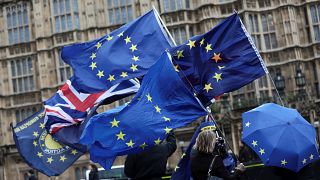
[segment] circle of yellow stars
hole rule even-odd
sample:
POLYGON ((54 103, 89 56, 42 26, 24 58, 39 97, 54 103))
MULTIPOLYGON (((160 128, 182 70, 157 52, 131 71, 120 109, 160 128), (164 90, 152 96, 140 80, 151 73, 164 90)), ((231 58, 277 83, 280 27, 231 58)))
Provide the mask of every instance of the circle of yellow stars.
MULTIPOLYGON (((127 134, 122 130, 119 130, 118 133, 115 133, 116 140, 124 142, 125 145, 126 143, 126 147, 130 148, 139 147, 143 150, 149 145, 145 142, 144 142, 141 144, 136 144, 133 139, 128 139, 130 140, 126 141, 127 134)), ((167 117, 162 115, 161 109, 159 105, 156 104, 151 106, 155 107, 154 108, 155 113, 159 113, 162 117, 161 118, 166 122, 170 122, 171 120, 171 118, 167 117)), ((113 128, 120 128, 121 120, 117 119, 117 117, 114 117, 112 121, 109 122, 112 129, 113 128)), ((147 103, 153 103, 153 99, 149 92, 144 98, 146 98, 147 103)), ((167 126, 163 129, 165 134, 171 133, 169 132, 173 129, 168 126, 167 126)), ((154 145, 159 145, 162 141, 160 137, 158 137, 158 138, 154 140, 154 145)), ((128 41, 130 40, 129 38, 128 41)))
MULTIPOLYGON (((312 154, 309 155, 311 156, 304 158, 303 158, 302 162, 301 160, 302 165, 306 165, 308 160, 309 160, 310 163, 313 159, 314 161, 314 155, 312 154)), ((251 144, 253 148, 253 149, 259 146, 258 143, 258 141, 256 140, 252 140, 251 144)), ((281 160, 280 163, 281 166, 285 166, 289 163, 285 158, 281 160)), ((258 152, 261 156, 265 154, 266 153, 264 148, 262 148, 260 147, 258 152)), ((250 128, 251 123, 248 121, 246 122, 244 127, 246 128, 250 128)))
MULTIPOLYGON (((97 69, 97 73, 96 76, 100 79, 106 76, 107 77, 106 80, 110 82, 115 81, 117 78, 118 75, 121 78, 125 78, 128 77, 128 72, 126 71, 121 72, 121 74, 117 75, 115 74, 105 74, 105 72, 104 71, 99 69, 97 64, 98 63, 94 61, 96 57, 97 59, 97 54, 98 50, 103 46, 104 43, 108 44, 107 43, 112 40, 117 39, 113 37, 115 36, 106 35, 108 36, 100 41, 102 42, 98 42, 93 46, 95 46, 95 50, 90 54, 91 63, 89 66, 93 72, 96 68, 97 69)), ((138 46, 138 45, 133 43, 130 36, 128 35, 124 36, 124 31, 123 31, 116 36, 119 38, 123 38, 124 43, 133 54, 132 58, 131 58, 133 62, 130 67, 129 69, 133 72, 135 72, 139 70, 138 65, 136 64, 140 59, 139 60, 140 57, 134 53, 139 49, 138 46)))
MULTIPOLYGON (((33 144, 35 148, 36 147, 39 145, 37 141, 38 137, 40 136, 38 131, 35 131, 31 134, 35 137, 35 141, 34 139, 32 143, 33 144)), ((46 163, 51 164, 56 161, 55 160, 53 156, 49 156, 51 157, 47 157, 45 162, 48 162, 46 163)), ((64 155, 60 155, 57 161, 60 162, 65 162, 68 158, 64 155)), ((36 156, 41 159, 42 159, 44 155, 43 152, 37 151, 36 152, 36 156)), ((74 149, 72 149, 71 152, 72 155, 74 155, 78 154, 78 151, 74 149)), ((45 127, 45 123, 40 123, 39 126, 42 129, 46 128, 45 127)))
MULTIPOLYGON (((199 46, 203 48, 206 53, 211 53, 212 49, 212 44, 210 43, 205 43, 205 38, 203 38, 198 42, 195 41, 197 40, 188 40, 188 42, 186 45, 189 50, 190 50, 198 45, 199 46)), ((221 52, 218 53, 214 52, 212 58, 211 56, 210 61, 212 61, 216 63, 216 64, 222 61, 221 52)), ((178 49, 180 50, 177 50, 174 56, 175 56, 177 60, 181 59, 181 58, 185 57, 184 50, 182 49, 178 49)), ((204 84, 203 90, 207 93, 209 93, 212 89, 213 91, 213 87, 212 83, 208 82, 204 84)), ((212 75, 213 80, 214 78, 216 82, 218 82, 222 80, 222 73, 216 72, 215 73, 213 77, 212 75)), ((179 65, 174 65, 175 70, 176 72, 180 72, 179 67, 179 65)), ((226 67, 224 66, 218 66, 219 71, 220 70, 226 67)))

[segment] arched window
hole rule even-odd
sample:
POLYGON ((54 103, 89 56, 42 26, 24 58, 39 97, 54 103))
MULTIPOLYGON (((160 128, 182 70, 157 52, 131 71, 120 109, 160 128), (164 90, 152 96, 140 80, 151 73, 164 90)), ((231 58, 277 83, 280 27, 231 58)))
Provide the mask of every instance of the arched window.
POLYGON ((12 27, 16 27, 17 23, 16 24, 17 17, 16 12, 13 12, 12 15, 12 27))
POLYGON ((23 11, 24 25, 28 25, 29 24, 28 19, 28 13, 26 9, 23 11))
POLYGON ((23 20, 22 13, 21 11, 18 11, 18 24, 21 25, 23 24, 23 20))
POLYGON ((54 11, 54 15, 58 15, 58 4, 57 0, 54 0, 53 3, 54 11))
POLYGON ((12 27, 12 18, 11 20, 12 17, 10 13, 8 13, 7 16, 7 27, 10 28, 12 27))

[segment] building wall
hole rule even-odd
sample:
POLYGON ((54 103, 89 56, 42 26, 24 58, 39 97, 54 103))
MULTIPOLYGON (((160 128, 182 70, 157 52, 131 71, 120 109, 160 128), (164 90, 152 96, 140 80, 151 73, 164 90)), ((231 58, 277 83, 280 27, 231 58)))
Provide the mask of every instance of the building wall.
MULTIPOLYGON (((279 74, 285 78, 284 101, 290 106, 300 107, 301 103, 289 102, 288 97, 293 97, 304 89, 310 102, 316 104, 320 98, 319 72, 320 64, 320 2, 315 0, 177 0, 35 0, 5 0, 0 3, 0 140, 0 179, 16 179, 18 173, 23 180, 23 174, 29 167, 21 161, 15 148, 9 123, 15 124, 40 109, 42 102, 52 96, 56 91, 72 74, 72 69, 61 61, 59 55, 59 49, 63 46, 71 43, 92 40, 112 31, 122 24, 134 19, 154 7, 158 10, 178 45, 182 43, 192 36, 206 32, 224 18, 232 14, 234 9, 238 11, 245 25, 252 36, 261 54, 267 65, 273 79, 279 74), (296 86, 295 78, 299 69, 304 74, 306 83, 303 87, 296 86), (12 21, 13 16, 16 22, 12 21)), ((266 101, 275 100, 276 94, 270 78, 264 77, 234 92, 230 93, 227 97, 230 106, 229 111, 234 114, 234 119, 239 119, 238 115, 246 109, 243 105, 249 102, 262 103, 266 101)), ((77 179, 76 174, 88 166, 88 156, 84 156, 71 167, 58 179, 77 179)), ((239 138, 239 121, 230 125, 226 124, 225 132, 230 131, 233 137, 233 147, 237 149, 239 138)), ((318 120, 320 112, 315 109, 312 113, 305 113, 313 122, 318 120)), ((39 175, 40 179, 49 179, 43 175, 39 175)), ((104 106, 101 111, 110 108, 104 106)), ((122 164, 123 159, 116 162, 122 164)), ((109 106, 115 107, 117 103, 109 106)))

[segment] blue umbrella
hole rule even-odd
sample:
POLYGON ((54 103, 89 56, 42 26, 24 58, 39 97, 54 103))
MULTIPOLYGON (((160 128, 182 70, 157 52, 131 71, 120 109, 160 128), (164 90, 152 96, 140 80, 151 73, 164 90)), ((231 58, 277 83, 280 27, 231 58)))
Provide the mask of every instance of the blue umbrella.
POLYGON ((289 169, 296 172, 308 164, 311 163, 319 158, 317 142, 316 141, 316 132, 313 126, 302 117, 296 109, 286 108, 273 103, 267 103, 242 114, 243 122, 243 130, 242 141, 245 143, 255 151, 266 166, 276 166, 289 169))

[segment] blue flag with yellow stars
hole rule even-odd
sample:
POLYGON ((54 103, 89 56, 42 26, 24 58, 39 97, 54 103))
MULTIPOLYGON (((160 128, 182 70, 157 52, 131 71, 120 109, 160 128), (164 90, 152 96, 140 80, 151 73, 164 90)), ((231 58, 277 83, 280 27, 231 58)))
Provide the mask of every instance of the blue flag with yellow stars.
POLYGON ((79 158, 83 153, 69 147, 61 144, 53 139, 51 135, 46 131, 44 121, 45 113, 44 108, 30 117, 18 123, 13 129, 13 135, 14 139, 17 149, 21 156, 28 165, 33 168, 39 171, 48 176, 56 176, 61 174, 79 158))
POLYGON ((189 180, 191 177, 191 171, 190 167, 191 163, 190 159, 191 157, 191 153, 192 149, 200 132, 206 130, 216 130, 216 126, 214 122, 210 121, 209 121, 201 123, 201 124, 196 130, 193 136, 187 149, 182 155, 180 160, 178 164, 175 168, 173 174, 171 175, 171 179, 174 180, 189 180))
POLYGON ((184 44, 173 48, 170 51, 173 56, 173 61, 176 70, 189 87, 197 96, 203 104, 208 105, 213 98, 240 88, 258 78, 266 74, 267 70, 264 65, 263 61, 249 34, 248 34, 237 13, 235 13, 220 23, 211 30, 202 35, 193 37, 184 44))
POLYGON ((112 165, 113 161, 116 156, 140 152, 162 142, 168 133, 174 129, 187 125, 198 118, 207 114, 206 110, 186 87, 178 75, 175 71, 168 55, 165 51, 155 65, 150 68, 149 72, 145 75, 140 88, 133 100, 127 106, 119 108, 115 111, 102 113, 92 117, 88 123, 81 137, 80 142, 89 146, 90 156, 91 160, 100 164, 106 169, 110 169, 112 165))
POLYGON ((143 76, 159 57, 163 51, 171 47, 171 43, 168 39, 153 9, 139 18, 100 38, 89 42, 70 45, 63 48, 61 52, 61 58, 73 68, 75 80, 78 86, 76 87, 78 91, 88 93, 99 92, 108 89, 114 85, 126 80, 138 77, 143 76))

